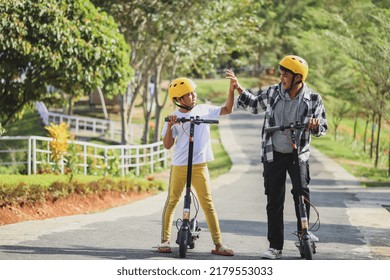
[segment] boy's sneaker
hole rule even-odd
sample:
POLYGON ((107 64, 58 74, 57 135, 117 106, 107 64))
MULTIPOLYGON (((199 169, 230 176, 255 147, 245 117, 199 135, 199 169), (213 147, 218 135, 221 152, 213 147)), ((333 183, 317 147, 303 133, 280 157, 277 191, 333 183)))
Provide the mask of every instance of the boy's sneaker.
POLYGON ((273 248, 269 248, 268 250, 261 254, 261 257, 267 259, 281 259, 282 257, 282 250, 278 250, 273 248))
POLYGON ((308 232, 310 236, 312 241, 317 242, 319 242, 319 238, 310 231, 308 231, 308 232))

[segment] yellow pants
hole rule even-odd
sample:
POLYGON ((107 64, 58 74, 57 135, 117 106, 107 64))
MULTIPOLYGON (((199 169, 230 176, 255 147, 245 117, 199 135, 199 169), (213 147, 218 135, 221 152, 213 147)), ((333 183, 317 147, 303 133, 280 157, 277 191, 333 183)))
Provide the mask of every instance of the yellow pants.
MULTIPOLYGON (((209 173, 208 170, 207 163, 193 165, 192 172, 192 183, 201 206, 204 212, 211 235, 214 244, 221 244, 221 235, 219 223, 212 199, 210 187, 209 173)), ((169 241, 171 233, 174 212, 180 199, 187 180, 187 166, 172 166, 171 170, 168 195, 163 211, 162 220, 163 218, 162 231, 162 241, 169 241)))

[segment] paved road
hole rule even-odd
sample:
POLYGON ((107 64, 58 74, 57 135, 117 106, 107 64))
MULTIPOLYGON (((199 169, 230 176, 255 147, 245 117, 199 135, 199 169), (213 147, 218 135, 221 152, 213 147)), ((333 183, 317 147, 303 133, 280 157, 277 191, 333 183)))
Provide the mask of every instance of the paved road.
MULTIPOLYGON (((0 227, 0 259, 7 260, 45 260, 52 259, 63 260, 104 259, 109 260, 144 259, 178 259, 178 249, 175 245, 173 254, 157 254, 156 247, 160 238, 161 212, 167 193, 161 193, 150 198, 96 214, 80 215, 37 221, 24 222, 0 227)), ((345 259, 350 260, 367 259, 390 259, 390 213, 386 207, 390 208, 390 188, 377 188, 366 189, 359 186, 355 178, 346 172, 337 164, 314 149, 311 157, 312 201, 320 212, 321 227, 317 233, 320 239, 315 259, 345 259)), ((266 231, 265 198, 263 193, 260 158, 260 128, 263 118, 237 109, 232 115, 222 117, 220 126, 223 142, 234 163, 231 171, 213 181, 213 194, 221 225, 224 243, 234 249, 236 254, 232 259, 244 260, 259 259, 260 252, 267 248, 266 231)), ((299 259, 299 254, 294 245, 295 237, 292 233, 295 229, 295 219, 291 195, 286 196, 285 214, 285 239, 284 259, 299 259)), ((212 242, 201 212, 200 220, 203 231, 195 249, 188 252, 187 259, 225 259, 211 254, 212 242)), ((182 216, 180 204, 176 216, 182 216)), ((172 242, 177 231, 174 226, 172 242)))

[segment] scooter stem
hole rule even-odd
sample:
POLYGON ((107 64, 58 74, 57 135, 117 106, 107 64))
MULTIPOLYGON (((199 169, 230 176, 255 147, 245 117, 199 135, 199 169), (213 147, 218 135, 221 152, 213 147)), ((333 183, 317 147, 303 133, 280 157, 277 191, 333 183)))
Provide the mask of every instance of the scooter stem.
POLYGON ((189 143, 188 160, 187 173, 187 177, 186 190, 184 204, 183 217, 183 221, 189 222, 190 215, 191 195, 191 191, 192 171, 193 149, 194 141, 193 143, 194 137, 194 131, 195 125, 193 121, 194 121, 194 117, 190 117, 190 124, 189 143))
POLYGON ((299 201, 299 210, 300 214, 301 226, 302 234, 304 235, 308 233, 308 219, 307 215, 306 206, 304 202, 304 197, 305 196, 301 195, 298 197, 299 201))

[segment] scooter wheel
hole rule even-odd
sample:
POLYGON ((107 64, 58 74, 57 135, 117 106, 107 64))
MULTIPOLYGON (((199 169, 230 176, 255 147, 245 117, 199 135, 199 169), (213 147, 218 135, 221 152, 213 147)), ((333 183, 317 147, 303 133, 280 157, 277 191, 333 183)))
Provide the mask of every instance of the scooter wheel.
POLYGON ((184 230, 180 230, 179 243, 179 254, 181 258, 185 258, 186 256, 188 244, 188 229, 182 229, 184 230))
POLYGON ((304 256, 306 260, 312 260, 313 258, 313 253, 311 244, 310 239, 305 239, 307 240, 303 240, 304 252, 304 256))
POLYGON ((189 245, 190 250, 191 249, 194 249, 195 247, 195 240, 192 240, 189 245))

